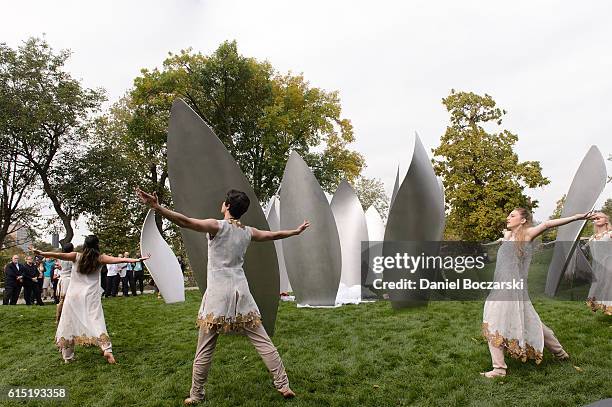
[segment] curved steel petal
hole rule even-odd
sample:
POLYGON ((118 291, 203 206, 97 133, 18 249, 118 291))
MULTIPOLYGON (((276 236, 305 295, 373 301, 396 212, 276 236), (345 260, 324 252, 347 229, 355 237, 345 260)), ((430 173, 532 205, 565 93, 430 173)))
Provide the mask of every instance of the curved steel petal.
POLYGON ((280 197, 281 204, 280 223, 281 229, 293 229, 306 219, 311 222, 311 227, 301 235, 283 240, 283 250, 287 271, 297 303, 304 305, 334 305, 340 281, 341 271, 341 251, 338 233, 333 215, 325 195, 316 179, 300 155, 294 152, 290 156, 283 175, 280 197))
MULTIPOLYGON (((368 241, 373 243, 369 244, 368 250, 369 264, 373 264, 373 259, 376 257, 382 256, 382 247, 380 244, 384 239, 385 227, 382 218, 374 206, 370 206, 365 213, 368 236, 368 241)), ((375 277, 373 272, 368 268, 368 274, 365 281, 366 286, 371 286, 375 277)))
MULTIPOLYGON (((595 146, 591 146, 581 163, 574 177, 564 202, 561 217, 571 216, 577 213, 583 213, 591 210, 605 187, 607 176, 605 161, 599 149, 595 146)), ((576 247, 576 243, 580 232, 587 221, 577 221, 565 225, 558 228, 556 241, 552 259, 548 270, 545 293, 550 296, 555 295, 569 262, 576 247)))
POLYGON ((341 283, 349 286, 361 285, 362 280, 361 271, 361 261, 362 241, 368 241, 368 233, 365 215, 360 202, 355 191, 347 181, 343 179, 340 183, 331 201, 331 209, 334 216, 340 241, 342 258, 341 273, 341 283))
MULTIPOLYGON (((274 243, 276 250, 277 257, 279 268, 279 279, 280 283, 279 290, 280 293, 287 293, 291 291, 291 289, 288 278, 286 268, 282 247, 282 242, 279 240, 275 240, 274 243)), ((279 201, 275 195, 271 199, 267 208, 267 213, 266 217, 271 231, 276 231, 280 230, 280 206, 279 201)))
MULTIPOLYGON (((177 210, 188 216, 198 218, 219 218, 221 204, 228 190, 232 188, 243 191, 247 194, 251 202, 249 209, 241 219, 242 223, 268 231, 268 225, 258 200, 252 188, 236 162, 210 128, 184 101, 177 99, 172 106, 167 142, 168 170, 173 200, 177 210)), ((279 298, 279 283, 278 266, 274 244, 270 242, 255 242, 250 245, 245 257, 244 270, 252 293, 261 313, 264 326, 269 335, 273 334, 279 298)), ((181 229, 182 235, 192 268, 201 291, 205 292, 206 284, 207 256, 207 240, 205 234, 186 229, 181 229)))
MULTIPOLYGON (((431 245, 419 243, 441 241, 444 223, 444 198, 430 160, 417 133, 415 134, 410 163, 407 173, 403 180, 390 210, 385 231, 385 242, 400 241, 411 241, 412 255, 418 255, 422 252, 428 253, 431 249, 431 245)), ((390 298, 394 308, 399 308, 426 303, 427 298, 414 291, 390 291, 390 298)), ((401 273, 394 273, 393 280, 402 278, 401 273)), ((386 244, 382 249, 385 253, 386 244)))
POLYGON ((397 195, 397 193, 399 189, 399 166, 398 164, 395 181, 393 189, 390 203, 390 207, 392 206, 394 202, 397 195))
POLYGON ((183 275, 178 261, 173 251, 163 238, 158 229, 155 220, 155 210, 149 210, 142 227, 140 242, 140 246, 142 254, 153 254, 150 258, 144 262, 152 276, 165 302, 168 303, 183 302, 185 299, 183 275))

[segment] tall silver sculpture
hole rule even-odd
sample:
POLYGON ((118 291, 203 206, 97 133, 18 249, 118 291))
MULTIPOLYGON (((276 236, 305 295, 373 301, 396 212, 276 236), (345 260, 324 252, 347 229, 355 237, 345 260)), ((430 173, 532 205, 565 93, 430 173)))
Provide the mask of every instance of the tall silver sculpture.
MULTIPOLYGON (((274 243, 276 251, 279 268, 279 272, 280 284, 279 289, 280 293, 287 293, 291 291, 289 280, 287 274, 285 262, 282 247, 282 241, 276 240, 274 243)), ((273 195, 266 209, 266 217, 271 231, 276 231, 280 230, 280 203, 277 197, 273 195)))
MULTIPOLYGON (((574 177, 564 202, 561 217, 571 216, 577 213, 583 213, 592 209, 605 186, 607 177, 605 162, 601 153, 596 146, 591 146, 581 163, 574 177)), ((580 232, 587 221, 576 221, 558 228, 556 241, 552 259, 548 271, 545 292, 548 296, 555 296, 560 283, 574 252, 580 232)))
POLYGON ((285 169, 281 186, 280 199, 281 203, 280 224, 281 229, 294 228, 308 218, 312 227, 298 238, 283 239, 283 250, 287 271, 296 300, 301 305, 334 306, 341 275, 341 251, 339 237, 334 218, 326 197, 316 179, 299 154, 293 152, 290 156, 285 169))
POLYGON ((392 192, 390 203, 389 207, 393 206, 393 204, 397 195, 397 193, 399 189, 399 179, 400 181, 399 174, 399 166, 398 164, 394 186, 392 192))
MULTIPOLYGON (((370 206, 365 213, 368 236, 368 241, 372 242, 368 248, 368 252, 369 264, 372 265, 375 257, 382 256, 382 245, 379 243, 384 240, 385 228, 382 218, 374 206, 370 206)), ((365 282, 366 286, 371 286, 375 277, 375 276, 370 267, 368 267, 368 273, 365 282)))
MULTIPOLYGON (((409 167, 390 210, 385 231, 385 242, 402 241, 411 241, 411 255, 419 255, 422 251, 427 255, 433 245, 427 243, 441 240, 445 221, 444 212, 444 198, 430 160, 419 136, 415 133, 411 159, 409 167)), ((426 303, 427 299, 410 290, 390 292, 390 299, 394 308, 402 308, 426 303)), ((390 281, 405 277, 399 272, 390 277, 390 281)), ((386 242, 382 249, 387 256, 386 242)))
MULTIPOLYGON (((167 149, 169 177, 173 199, 176 209, 188 216, 199 218, 219 218, 221 204, 228 190, 233 189, 244 191, 249 197, 251 204, 248 211, 241 219, 242 223, 264 230, 268 230, 268 225, 255 193, 236 162, 210 128, 184 101, 177 99, 173 104, 169 123, 167 149)), ((273 242, 255 242, 250 245, 245 257, 244 270, 252 293, 261 313, 264 327, 269 335, 273 334, 279 298, 279 279, 277 258, 273 242)), ((204 293, 206 286, 207 258, 207 241, 204 234, 181 228, 183 239, 194 274, 200 290, 204 293)))
POLYGON ((361 273, 361 247, 362 241, 368 241, 368 231, 364 211, 355 191, 347 181, 343 180, 339 184, 331 202, 331 208, 337 227, 340 241, 342 258, 341 275, 341 283, 349 287, 359 285, 361 285, 362 278, 361 273))

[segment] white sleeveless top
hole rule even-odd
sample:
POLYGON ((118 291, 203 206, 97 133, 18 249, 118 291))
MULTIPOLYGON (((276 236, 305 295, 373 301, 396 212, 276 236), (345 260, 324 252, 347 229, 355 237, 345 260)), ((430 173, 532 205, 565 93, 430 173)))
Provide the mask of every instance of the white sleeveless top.
POLYGON ((251 240, 251 228, 243 225, 238 221, 232 220, 219 220, 219 230, 214 237, 207 235, 208 249, 207 286, 198 315, 197 324, 206 332, 241 332, 245 326, 254 327, 261 324, 261 316, 255 300, 250 292, 248 284, 243 268, 244 256, 251 240))

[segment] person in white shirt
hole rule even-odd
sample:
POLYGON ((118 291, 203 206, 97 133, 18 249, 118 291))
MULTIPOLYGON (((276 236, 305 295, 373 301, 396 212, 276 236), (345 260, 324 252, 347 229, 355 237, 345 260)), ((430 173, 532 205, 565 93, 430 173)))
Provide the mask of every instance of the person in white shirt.
MULTIPOLYGON (((117 265, 117 270, 119 278, 121 282, 123 295, 125 297, 129 296, 128 288, 127 269, 127 263, 120 263, 118 264, 117 265)), ((124 255, 120 253, 117 257, 122 258, 124 257, 124 255)), ((118 290, 118 281, 117 283, 117 292, 118 290)))
POLYGON ((119 285, 114 284, 118 281, 117 270, 117 264, 108 264, 107 269, 106 286, 105 297, 109 297, 113 296, 113 297, 117 295, 117 289, 115 288, 119 285))

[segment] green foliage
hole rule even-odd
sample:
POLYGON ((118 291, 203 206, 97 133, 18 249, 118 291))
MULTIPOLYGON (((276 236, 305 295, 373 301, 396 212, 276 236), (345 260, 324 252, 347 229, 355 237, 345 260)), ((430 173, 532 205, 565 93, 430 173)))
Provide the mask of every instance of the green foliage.
POLYGON ((530 209, 537 207, 537 202, 523 193, 525 187, 534 188, 548 184, 549 180, 542 176, 540 163, 536 161, 519 162, 517 154, 513 150, 514 145, 518 139, 516 135, 505 129, 495 133, 488 133, 483 126, 493 127, 502 125, 502 119, 506 112, 496 106, 495 102, 490 95, 481 96, 470 92, 456 92, 452 90, 449 96, 441 100, 450 114, 450 123, 441 139, 441 144, 433 150, 434 155, 433 164, 436 174, 443 178, 448 215, 445 233, 446 239, 481 240, 493 240, 499 237, 504 226, 505 217, 513 208, 518 206, 530 209))
POLYGON ((71 52, 64 50, 55 52, 44 39, 30 38, 15 50, 4 44, 0 44, 0 80, 1 90, 0 117, 2 121, 1 135, 10 137, 12 150, 36 173, 37 183, 51 202, 66 233, 63 242, 72 241, 73 233, 71 222, 84 212, 80 200, 81 186, 67 181, 72 173, 80 170, 78 156, 85 148, 86 139, 90 129, 90 115, 98 110, 104 98, 103 90, 86 89, 64 69, 71 52))
POLYGON ((210 57, 186 49, 164 60, 163 69, 142 70, 142 75, 135 79, 131 96, 135 114, 130 125, 130 136, 138 152, 138 146, 149 145, 152 149, 146 156, 155 158, 159 173, 165 169, 165 151, 166 129, 170 106, 175 97, 182 97, 210 125, 236 160, 251 183, 260 201, 265 202, 277 191, 290 150, 298 151, 305 159, 326 191, 332 192, 343 177, 352 182, 358 176, 364 165, 363 156, 346 148, 354 139, 351 122, 341 117, 340 99, 337 92, 328 92, 310 86, 301 75, 278 74, 269 63, 239 55, 236 42, 224 42, 210 57))
POLYGON ((382 218, 386 219, 388 215, 389 205, 389 198, 386 193, 384 187, 384 183, 378 179, 359 176, 353 186, 362 205, 363 210, 366 211, 370 206, 374 206, 382 218))

